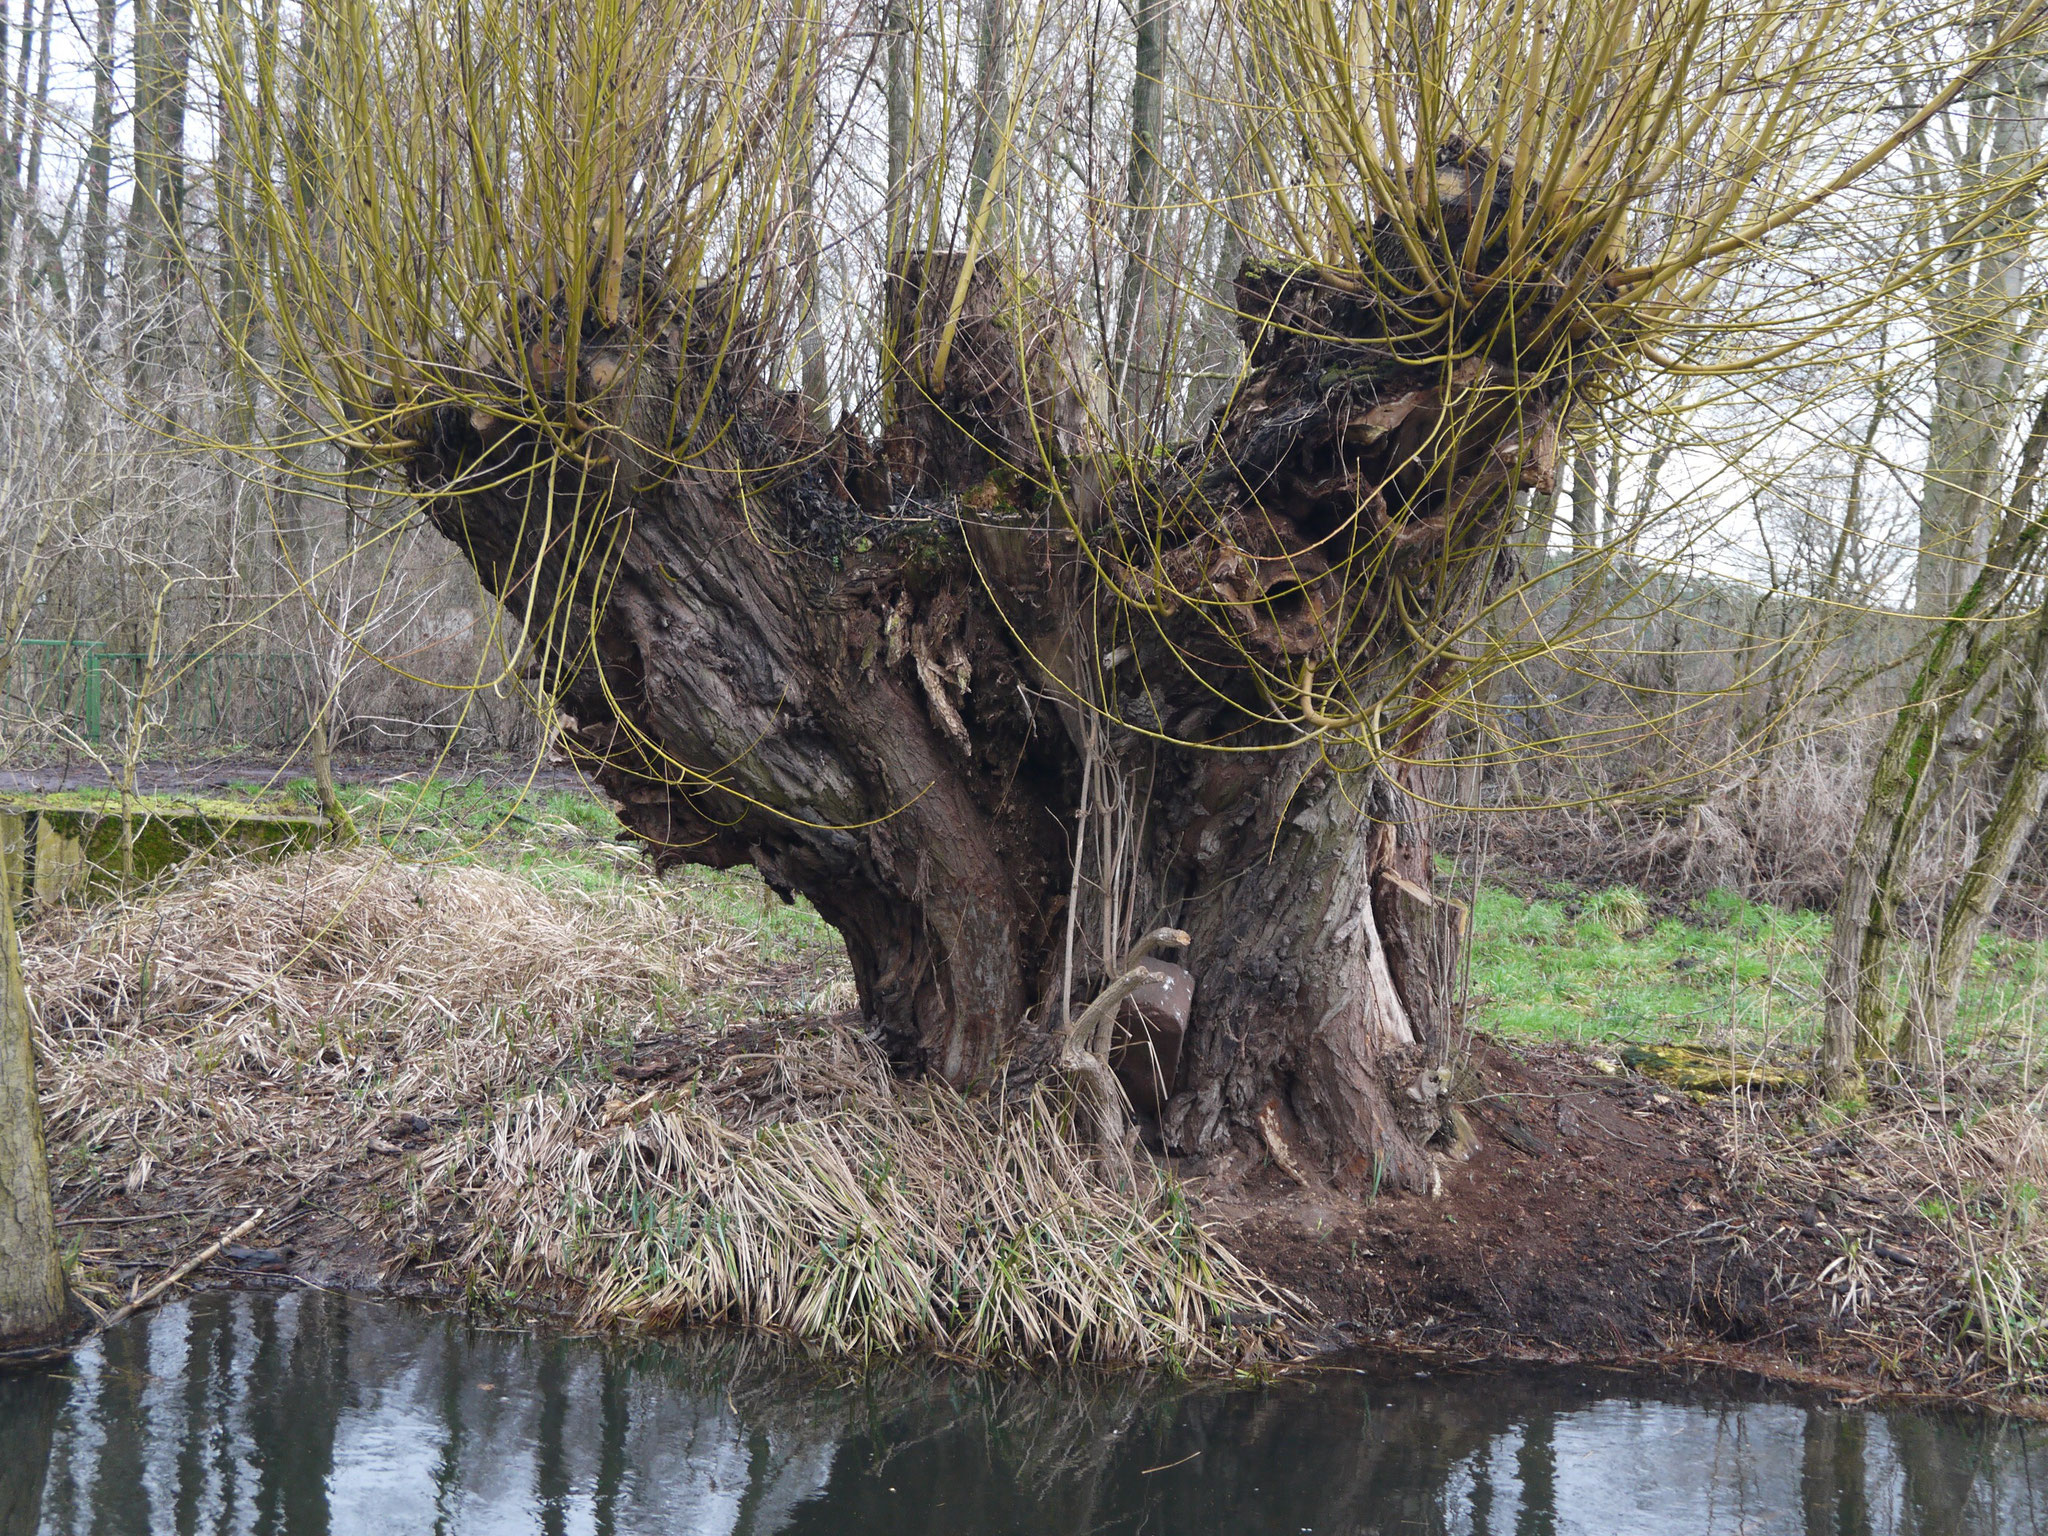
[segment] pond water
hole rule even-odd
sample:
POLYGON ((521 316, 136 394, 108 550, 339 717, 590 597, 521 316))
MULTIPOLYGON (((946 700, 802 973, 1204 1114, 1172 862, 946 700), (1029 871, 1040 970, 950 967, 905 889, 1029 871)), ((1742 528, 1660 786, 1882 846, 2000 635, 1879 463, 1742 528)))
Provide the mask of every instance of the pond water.
POLYGON ((951 1536, 1452 1533, 1468 1536, 1624 1536, 1635 1533, 2048 1535, 2048 1435, 2023 1423, 1805 1405, 1672 1382, 1573 1370, 1418 1373, 1414 1368, 1319 1369, 1259 1388, 1129 1377, 1055 1380, 977 1375, 926 1361, 854 1375, 726 1337, 629 1344, 478 1329, 453 1316, 311 1292, 202 1296, 128 1324, 54 1372, 0 1378, 0 1536, 22 1533, 625 1533, 947 1533, 951 1536))

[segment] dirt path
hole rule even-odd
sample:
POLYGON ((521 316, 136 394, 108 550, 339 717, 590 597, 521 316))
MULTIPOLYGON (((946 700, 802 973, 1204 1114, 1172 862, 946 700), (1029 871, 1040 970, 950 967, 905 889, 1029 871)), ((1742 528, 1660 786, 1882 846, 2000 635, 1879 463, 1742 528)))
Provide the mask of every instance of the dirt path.
MULTIPOLYGON (((585 779, 565 764, 549 762, 536 767, 530 758, 463 756, 437 761, 430 756, 390 753, 336 756, 334 767, 337 779, 348 784, 375 786, 432 779, 444 784, 479 784, 496 789, 529 785, 543 793, 585 789, 585 779)), ((287 760, 274 756, 230 756, 138 764, 137 787, 140 792, 205 794, 237 786, 278 786, 311 775, 310 765, 304 758, 287 760)), ((107 776, 95 762, 74 762, 0 770, 0 792, 26 793, 109 787, 107 776)))
POLYGON ((1479 1139, 1468 1159, 1445 1167, 1440 1199, 1358 1200, 1294 1183, 1270 1163, 1195 1184, 1204 1217, 1218 1224, 1228 1246, 1272 1279, 1310 1298, 1330 1323, 1326 1343, 1380 1344, 1465 1358, 1534 1358, 1615 1363, 1709 1362, 1861 1393, 2015 1403, 1959 1331, 1969 1293, 1954 1244, 1909 1204, 1865 1176, 1866 1148, 1844 1135, 1796 1165, 1742 1154, 1738 1138, 1756 1136, 1747 1112, 1722 1099, 1700 1102, 1630 1072, 1609 1076, 1571 1047, 1505 1046, 1475 1037, 1460 1094, 1479 1139))

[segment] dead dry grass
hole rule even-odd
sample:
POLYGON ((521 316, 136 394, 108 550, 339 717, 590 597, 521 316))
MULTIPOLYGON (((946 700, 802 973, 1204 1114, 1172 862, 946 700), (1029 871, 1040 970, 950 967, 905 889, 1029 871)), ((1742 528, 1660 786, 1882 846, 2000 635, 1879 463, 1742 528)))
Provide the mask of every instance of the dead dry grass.
POLYGON ((2022 1098, 2000 1100, 1924 1097, 1872 1118, 1866 1130, 1880 1155, 1887 1182, 1954 1245, 1953 1265, 1966 1297, 1952 1321, 1961 1346, 2014 1382, 2037 1387, 2048 1380, 2048 1213, 2041 1207, 2048 1180, 2048 1091, 2022 1098))
POLYGON ((942 1088, 899 1087, 856 1029, 822 1016, 737 1032, 696 1005, 745 977, 756 958, 750 936, 651 880, 596 894, 544 892, 519 876, 480 867, 428 867, 367 851, 198 870, 127 905, 44 916, 25 935, 24 960, 39 1013, 51 1150, 67 1187, 202 1190, 218 1205, 311 1199, 341 1210, 398 1268, 432 1276, 439 1289, 571 1305, 590 1323, 661 1326, 733 1321, 856 1353, 929 1347, 972 1358, 1226 1365, 1280 1346, 1287 1301, 1247 1272, 1192 1219, 1173 1186, 1134 1174, 1112 1188, 1072 1146, 1062 1104, 1044 1093, 1008 1106, 968 1102, 942 1088), (657 1086, 614 1078, 612 1067, 655 1038, 678 1063, 673 1082, 657 1086))
POLYGON ((1004 1108, 971 1103, 941 1086, 897 1086, 878 1053, 845 1025, 829 1022, 778 1038, 772 1056, 725 1060, 721 1076, 630 1096, 616 1089, 530 1097, 457 1136, 423 1160, 415 1207, 423 1219, 450 1207, 476 1213, 455 1263, 490 1273, 509 1286, 566 1274, 583 1278, 585 1321, 671 1324, 709 1318, 777 1331, 860 1355, 929 1347, 976 1360, 1232 1363, 1280 1344, 1286 1303, 1210 1239, 1170 1186, 1107 1187, 1075 1144, 1065 1107, 1047 1090, 1004 1108))
POLYGON ((751 941, 648 894, 581 898, 544 894, 518 877, 485 868, 423 868, 367 852, 313 855, 280 865, 226 866, 194 875, 130 905, 54 912, 25 934, 24 967, 40 1016, 53 1140, 206 1169, 256 1150, 302 1162, 354 1149, 369 1126, 395 1112, 446 1118, 523 1091, 555 1072, 593 1063, 607 1041, 625 1041, 653 1026, 665 995, 680 998, 744 967, 751 941))
POLYGON ((1895 1375, 1969 1392, 2038 1391, 2048 1380, 2048 1172, 2048 1090, 2025 1094, 1961 1087, 1951 1083, 1886 1088, 1874 1103, 1841 1110, 1738 1096, 1727 1119, 1730 1178, 1752 1189, 1760 1206, 1749 1226, 1767 1244, 1776 1236, 1820 1238, 1831 1246, 1831 1257, 1801 1281, 1895 1375))

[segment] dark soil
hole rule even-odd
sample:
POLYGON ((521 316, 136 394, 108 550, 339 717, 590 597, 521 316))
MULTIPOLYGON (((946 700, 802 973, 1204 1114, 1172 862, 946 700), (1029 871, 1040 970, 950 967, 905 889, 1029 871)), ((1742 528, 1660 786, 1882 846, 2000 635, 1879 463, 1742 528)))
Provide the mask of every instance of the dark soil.
POLYGON ((1441 1198, 1357 1199, 1316 1184, 1300 1187, 1269 1160, 1190 1177, 1202 1211, 1237 1253, 1312 1303, 1327 1321, 1325 1345, 1380 1344, 1474 1358, 1537 1358, 1611 1362, 1708 1361, 1832 1385, 1852 1392, 1977 1397, 1993 1387, 1952 1336, 1961 1289, 1953 1245, 1906 1203, 1872 1191, 1859 1176, 1854 1146, 1838 1142, 1821 1160, 1756 1178, 1756 1163, 1733 1154, 1745 1110, 1723 1098, 1703 1102, 1627 1071, 1610 1077, 1570 1047, 1515 1047, 1475 1037, 1459 1087, 1478 1142, 1465 1161, 1443 1163, 1441 1198), (1854 1255, 1862 1288, 1846 1283, 1844 1254, 1854 1255))

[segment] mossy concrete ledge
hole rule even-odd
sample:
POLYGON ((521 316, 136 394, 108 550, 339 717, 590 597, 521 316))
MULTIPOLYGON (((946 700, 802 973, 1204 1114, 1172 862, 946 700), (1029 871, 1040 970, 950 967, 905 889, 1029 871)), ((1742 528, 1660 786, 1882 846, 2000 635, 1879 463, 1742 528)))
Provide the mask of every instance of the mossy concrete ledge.
MULTIPOLYGON (((86 901, 120 889, 123 877, 123 817, 119 795, 107 792, 72 791, 0 796, 0 840, 22 855, 6 861, 9 901, 49 904, 86 901)), ((243 857, 274 858, 316 846, 328 837, 327 823, 318 812, 285 805, 197 798, 139 795, 130 798, 128 818, 133 828, 133 879, 145 881, 197 854, 224 852, 243 857)))

